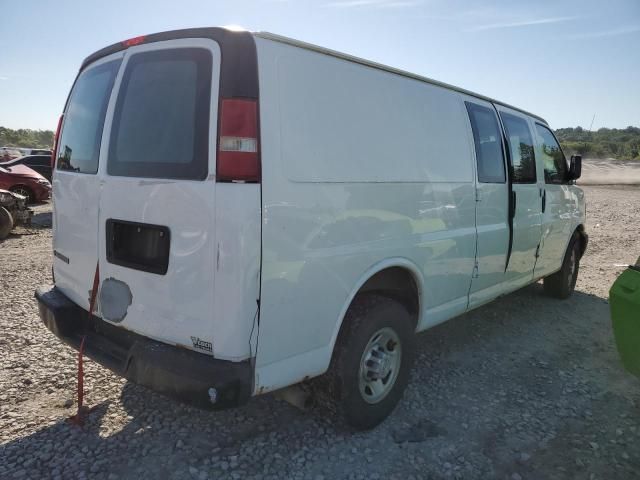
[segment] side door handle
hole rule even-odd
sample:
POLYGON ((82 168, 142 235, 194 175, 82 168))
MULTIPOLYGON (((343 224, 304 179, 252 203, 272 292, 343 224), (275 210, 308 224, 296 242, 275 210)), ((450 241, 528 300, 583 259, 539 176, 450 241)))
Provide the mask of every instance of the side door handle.
POLYGON ((545 213, 546 207, 546 189, 541 189, 542 205, 542 213, 545 213))

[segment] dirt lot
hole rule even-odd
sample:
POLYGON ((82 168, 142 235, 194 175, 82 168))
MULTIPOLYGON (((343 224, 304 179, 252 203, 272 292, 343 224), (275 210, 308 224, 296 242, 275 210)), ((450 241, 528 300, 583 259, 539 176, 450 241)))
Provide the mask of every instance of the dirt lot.
POLYGON ((584 159, 583 164, 582 175, 578 182, 581 185, 640 185, 640 161, 623 161, 596 159, 584 159))
MULTIPOLYGON (((420 335, 419 356, 405 400, 388 420, 372 432, 353 434, 317 409, 304 413, 270 396, 257 398, 244 408, 211 414, 183 406, 120 379, 94 363, 88 361, 86 381, 87 402, 96 408, 83 429, 64 421, 74 410, 76 356, 60 343, 40 323, 32 293, 38 285, 50 282, 51 232, 46 226, 33 228, 0 244, 0 478, 135 478, 272 478, 511 479, 640 479, 640 381, 623 372, 613 346, 607 299, 608 289, 625 264, 634 262, 640 252, 640 187, 585 187, 588 200, 588 230, 592 238, 581 268, 576 294, 565 302, 544 297, 539 283, 420 335)), ((47 225, 46 207, 37 220, 47 225)))

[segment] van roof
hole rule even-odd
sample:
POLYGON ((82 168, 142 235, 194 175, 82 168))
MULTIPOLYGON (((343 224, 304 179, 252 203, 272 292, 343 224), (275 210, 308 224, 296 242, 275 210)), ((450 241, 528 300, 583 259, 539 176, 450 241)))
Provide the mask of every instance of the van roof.
MULTIPOLYGON (((245 38, 251 35, 262 38, 283 43, 345 60, 406 77, 461 93, 515 110, 535 118, 546 124, 546 120, 537 115, 501 101, 458 87, 423 76, 347 54, 298 40, 268 32, 254 32, 242 31, 221 27, 205 27, 167 31, 146 35, 110 45, 88 56, 83 62, 80 69, 81 72, 87 65, 104 56, 126 49, 129 45, 180 38, 193 38, 201 36, 215 39, 219 41, 225 41, 226 37, 245 38)), ((242 74, 239 78, 243 78, 242 74)))
POLYGON ((522 109, 469 90, 406 71, 368 60, 298 40, 268 32, 254 32, 253 34, 258 37, 291 45, 349 61, 417 80, 468 95, 515 110, 535 118, 547 124, 546 120, 537 115, 522 109))

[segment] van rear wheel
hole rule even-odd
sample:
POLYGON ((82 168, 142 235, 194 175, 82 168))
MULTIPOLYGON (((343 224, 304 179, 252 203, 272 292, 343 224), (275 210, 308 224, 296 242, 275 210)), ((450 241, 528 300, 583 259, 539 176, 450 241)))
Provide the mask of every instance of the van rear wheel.
POLYGON ((561 269, 556 273, 544 278, 543 282, 544 286, 544 291, 549 295, 559 299, 566 299, 572 294, 575 288, 579 270, 580 253, 579 244, 580 240, 575 233, 569 243, 563 262, 561 269))
POLYGON ((360 430, 373 428, 385 419, 393 410, 401 398, 408 382, 410 370, 413 362, 415 329, 413 319, 403 305, 386 297, 369 294, 357 296, 348 310, 338 338, 329 370, 319 382, 320 388, 314 389, 319 396, 328 399, 339 415, 351 426, 360 430))

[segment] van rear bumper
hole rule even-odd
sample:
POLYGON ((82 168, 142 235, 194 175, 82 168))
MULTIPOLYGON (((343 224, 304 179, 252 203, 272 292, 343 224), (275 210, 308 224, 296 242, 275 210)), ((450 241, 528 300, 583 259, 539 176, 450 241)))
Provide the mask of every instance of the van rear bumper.
POLYGON ((54 286, 39 287, 35 293, 42 321, 50 331, 68 345, 79 351, 83 336, 86 340, 84 349, 86 356, 123 377, 158 392, 197 407, 213 410, 235 407, 246 403, 251 396, 253 384, 253 370, 250 361, 238 362, 224 361, 186 349, 162 343, 113 325, 93 315, 89 318, 88 313, 73 302, 54 286))

